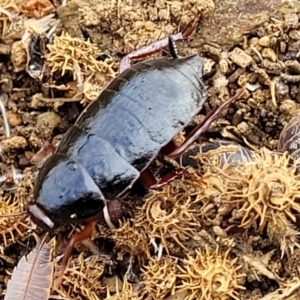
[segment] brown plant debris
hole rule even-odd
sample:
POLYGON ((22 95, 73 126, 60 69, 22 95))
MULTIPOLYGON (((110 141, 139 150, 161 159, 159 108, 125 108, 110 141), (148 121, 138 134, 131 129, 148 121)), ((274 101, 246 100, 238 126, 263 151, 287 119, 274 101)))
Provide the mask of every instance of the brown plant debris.
POLYGON ((119 249, 121 253, 130 253, 137 256, 141 258, 144 257, 150 258, 151 254, 150 253, 151 246, 149 241, 149 237, 147 233, 143 228, 135 226, 136 225, 131 225, 129 220, 127 220, 121 224, 119 228, 115 229, 109 229, 102 227, 104 226, 99 226, 100 236, 103 236, 114 241, 116 245, 119 249))
POLYGON ((182 280, 182 284, 176 287, 180 290, 188 290, 189 294, 184 300, 203 299, 207 300, 214 299, 218 299, 222 300, 231 299, 239 299, 238 294, 239 296, 238 290, 245 289, 241 284, 244 276, 246 275, 238 271, 243 266, 238 266, 237 262, 237 258, 233 259, 230 258, 230 249, 223 253, 217 248, 213 253, 206 247, 202 250, 196 250, 196 258, 188 256, 183 266, 178 265, 179 273, 178 277, 182 280))
MULTIPOLYGON (((85 299, 96 300, 102 300, 101 294, 105 293, 106 288, 102 280, 102 275, 104 271, 104 265, 101 258, 96 256, 85 258, 83 252, 75 259, 73 259, 69 267, 65 272, 62 279, 59 277, 56 278, 53 287, 53 293, 60 295, 62 297, 74 299, 82 299, 83 296, 85 299)), ((61 266, 55 264, 56 272, 59 272, 61 266)))
POLYGON ((125 275, 121 291, 120 292, 118 282, 116 279, 116 293, 113 295, 112 296, 107 288, 107 298, 106 296, 105 300, 142 300, 138 294, 134 290, 132 284, 128 283, 126 276, 125 275))
MULTIPOLYGON (((218 159, 203 155, 200 159, 203 165, 203 175, 202 180, 208 185, 203 194, 199 195, 197 200, 204 204, 200 211, 206 212, 208 206, 212 204, 209 195, 214 195, 214 199, 215 205, 222 207, 228 211, 236 210, 233 218, 239 220, 239 226, 246 229, 255 227, 260 232, 265 229, 267 224, 270 236, 275 238, 276 232, 280 232, 282 236, 282 245, 287 244, 286 236, 290 236, 292 227, 296 220, 296 214, 300 212, 300 184, 299 177, 296 173, 296 164, 291 164, 287 154, 275 153, 263 149, 253 154, 253 161, 235 167, 228 165, 223 167, 219 165, 218 159), (284 229, 285 234, 281 233, 284 229)), ((298 235, 294 232, 294 238, 298 235)))
POLYGON ((87 96, 82 101, 82 103, 86 103, 91 100, 95 100, 95 95, 98 95, 102 88, 113 78, 117 75, 117 64, 115 60, 108 56, 103 60, 97 59, 105 54, 94 44, 89 41, 85 41, 79 38, 72 38, 67 32, 63 32, 60 36, 55 35, 53 43, 47 45, 49 52, 45 56, 47 66, 51 69, 51 73, 59 72, 61 76, 64 76, 67 72, 71 74, 74 80, 78 82, 78 89, 77 93, 74 98, 78 97, 82 93, 87 96))
POLYGON ((12 186, 15 193, 13 194, 3 191, 0 192, 0 210, 2 215, 8 215, 7 217, 0 217, 0 235, 2 236, 3 242, 5 247, 12 242, 14 242, 25 235, 27 230, 32 228, 28 219, 28 215, 14 216, 16 217, 8 216, 11 214, 18 213, 24 211, 24 208, 27 203, 28 195, 32 192, 31 178, 30 180, 32 174, 29 171, 22 182, 16 186, 12 186))
POLYGON ((144 205, 136 211, 134 218, 136 226, 144 229, 152 240, 159 246, 162 246, 169 255, 172 248, 179 247, 184 250, 187 250, 185 243, 192 239, 200 228, 200 224, 196 219, 194 215, 195 211, 192 207, 191 195, 191 191, 182 189, 180 183, 177 185, 176 183, 168 186, 161 192, 155 193, 147 199, 144 205))
POLYGON ((259 221, 257 230, 262 231, 266 224, 269 222, 275 225, 279 219, 287 225, 288 221, 296 222, 295 212, 300 212, 300 184, 299 177, 296 173, 296 165, 290 166, 289 158, 287 154, 276 154, 262 149, 260 153, 255 155, 255 162, 254 166, 248 165, 244 167, 252 169, 252 173, 248 171, 246 176, 242 179, 246 180, 246 186, 242 189, 241 193, 236 193, 233 197, 243 199, 243 204, 238 211, 242 216, 242 220, 240 226, 248 229, 254 221, 259 221))
POLYGON ((140 284, 142 285, 141 293, 148 299, 165 299, 167 295, 175 293, 176 282, 177 278, 177 260, 173 258, 167 257, 162 257, 161 259, 151 258, 146 266, 144 266, 142 273, 142 279, 140 284))

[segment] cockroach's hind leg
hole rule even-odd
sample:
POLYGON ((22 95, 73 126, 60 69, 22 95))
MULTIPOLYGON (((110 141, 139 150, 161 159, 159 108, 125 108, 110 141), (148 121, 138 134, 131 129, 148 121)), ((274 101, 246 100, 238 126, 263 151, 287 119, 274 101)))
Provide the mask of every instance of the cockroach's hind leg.
MULTIPOLYGON (((192 143, 200 137, 208 128, 213 121, 218 117, 221 112, 225 109, 233 102, 241 96, 245 92, 244 88, 239 89, 237 93, 228 100, 218 107, 214 109, 205 117, 203 121, 192 130, 181 145, 177 146, 172 152, 168 153, 165 152, 164 154, 171 158, 175 158, 180 156, 181 155, 190 147, 192 143)), ((170 144, 170 151, 174 145, 170 144)))

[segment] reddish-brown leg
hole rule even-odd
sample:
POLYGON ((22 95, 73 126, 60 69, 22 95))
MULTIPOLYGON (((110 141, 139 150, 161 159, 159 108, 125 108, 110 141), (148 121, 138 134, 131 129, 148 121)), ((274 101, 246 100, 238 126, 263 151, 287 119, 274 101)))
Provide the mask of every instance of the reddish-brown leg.
POLYGON ((162 147, 160 151, 159 152, 161 155, 166 156, 174 151, 178 148, 178 146, 173 139, 169 143, 162 147))
MULTIPOLYGON (((228 105, 234 101, 242 95, 245 89, 241 89, 232 97, 220 106, 211 111, 199 125, 194 129, 191 132, 186 139, 181 145, 177 146, 175 142, 172 140, 166 145, 161 149, 160 154, 174 158, 179 156, 186 151, 189 146, 197 139, 201 136, 202 133, 206 131, 209 126, 219 115, 228 105)), ((146 169, 140 173, 139 181, 146 187, 150 189, 159 189, 166 185, 172 181, 180 177, 183 173, 188 173, 186 169, 182 168, 178 168, 174 173, 169 174, 161 179, 158 183, 155 178, 149 169, 146 169)))
POLYGON ((147 188, 152 189, 159 189, 163 187, 171 182, 176 179, 181 177, 186 171, 187 170, 183 168, 179 168, 174 172, 169 174, 164 177, 159 181, 157 182, 155 178, 149 169, 146 169, 140 173, 139 181, 147 188))
POLYGON ((151 171, 147 168, 148 169, 143 170, 140 174, 139 180, 145 187, 150 189, 153 185, 157 184, 157 181, 151 171))
POLYGON ((31 159, 31 163, 36 165, 39 167, 41 167, 46 160, 47 159, 55 152, 56 148, 56 147, 49 143, 45 143, 37 153, 33 155, 31 159))
POLYGON ((213 121, 218 117, 221 112, 244 93, 244 89, 240 89, 235 95, 218 107, 212 110, 197 127, 192 130, 186 138, 186 140, 180 145, 176 147, 174 147, 175 143, 171 141, 170 145, 166 145, 163 149, 165 155, 169 157, 174 158, 178 157, 184 153, 196 139, 198 139, 208 128, 213 121), (169 148, 170 152, 167 151, 169 148))
POLYGON ((75 244, 83 240, 91 237, 92 235, 93 227, 94 223, 94 219, 88 219, 85 224, 85 228, 81 231, 73 236, 68 243, 68 244, 66 247, 63 259, 62 264, 63 267, 61 272, 61 276, 63 275, 66 268, 68 264, 68 262, 75 244))
MULTIPOLYGON (((119 73, 121 73, 127 69, 130 68, 132 60, 142 58, 147 56, 158 52, 167 47, 168 47, 169 43, 169 37, 164 37, 166 38, 161 39, 141 48, 131 52, 121 59, 119 69, 119 73)), ((194 31, 198 24, 200 19, 200 14, 198 14, 195 19, 195 20, 192 25, 183 30, 183 31, 173 35, 171 35, 171 38, 175 41, 180 41, 187 38, 194 31)))

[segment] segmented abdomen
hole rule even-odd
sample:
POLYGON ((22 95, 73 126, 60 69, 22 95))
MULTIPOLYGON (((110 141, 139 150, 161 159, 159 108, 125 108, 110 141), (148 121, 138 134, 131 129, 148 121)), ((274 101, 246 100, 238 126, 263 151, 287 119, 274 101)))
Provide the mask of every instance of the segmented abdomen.
POLYGON ((162 147, 168 143, 200 110, 206 98, 205 91, 201 80, 203 61, 198 55, 173 60, 167 59, 150 60, 136 65, 126 71, 116 78, 82 114, 77 121, 74 127, 68 132, 58 148, 58 152, 65 153, 82 165, 88 172, 100 188, 106 198, 111 199, 121 194, 137 180, 140 172, 145 169, 158 153, 162 147))

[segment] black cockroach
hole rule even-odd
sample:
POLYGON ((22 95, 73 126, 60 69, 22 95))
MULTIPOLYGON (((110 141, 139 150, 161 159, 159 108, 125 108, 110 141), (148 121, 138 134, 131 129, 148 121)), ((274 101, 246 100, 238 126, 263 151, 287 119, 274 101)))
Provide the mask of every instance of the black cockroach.
MULTIPOLYGON (((67 132, 55 152, 45 163, 39 173, 35 185, 34 194, 35 202, 27 208, 33 222, 49 230, 60 224, 85 222, 86 227, 71 239, 66 249, 63 264, 65 266, 75 243, 91 236, 94 222, 102 212, 109 226, 114 227, 113 204, 118 206, 118 198, 139 179, 147 188, 156 188, 160 186, 148 169, 149 165, 159 153, 173 157, 181 155, 207 128, 220 112, 241 95, 242 91, 211 112, 188 136, 183 145, 177 146, 172 140, 175 135, 184 128, 201 109, 207 97, 205 88, 201 80, 204 60, 197 54, 186 57, 178 58, 174 41, 181 40, 189 36, 198 24, 198 18, 192 26, 179 33, 155 42, 125 56, 120 63, 120 73, 82 113, 74 125, 67 132), (130 67, 130 61, 156 52, 169 46, 173 57, 143 61, 130 67)), ((169 177, 161 182, 165 183, 169 181, 169 177)), ((173 177, 183 172, 179 171, 173 177)), ((121 210, 115 209, 116 214, 121 210)))

